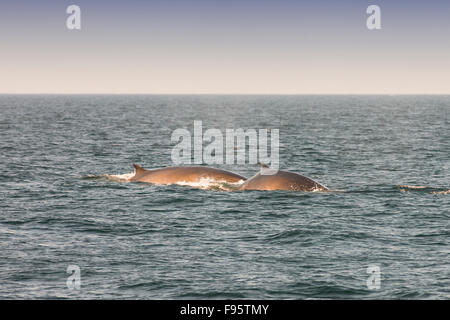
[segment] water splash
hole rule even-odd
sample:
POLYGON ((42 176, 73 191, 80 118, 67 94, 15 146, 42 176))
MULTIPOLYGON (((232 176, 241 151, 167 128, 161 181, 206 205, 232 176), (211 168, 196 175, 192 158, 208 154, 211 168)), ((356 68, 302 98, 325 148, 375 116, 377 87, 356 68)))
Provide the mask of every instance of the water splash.
POLYGON ((117 174, 104 174, 103 177, 114 181, 125 182, 129 182, 131 178, 135 175, 135 172, 129 172, 131 173, 117 174))
POLYGON ((227 191, 232 191, 237 189, 244 181, 245 180, 241 180, 235 183, 232 183, 221 180, 218 180, 210 178, 201 178, 199 181, 195 182, 179 181, 176 183, 177 185, 194 187, 195 188, 210 190, 227 191))

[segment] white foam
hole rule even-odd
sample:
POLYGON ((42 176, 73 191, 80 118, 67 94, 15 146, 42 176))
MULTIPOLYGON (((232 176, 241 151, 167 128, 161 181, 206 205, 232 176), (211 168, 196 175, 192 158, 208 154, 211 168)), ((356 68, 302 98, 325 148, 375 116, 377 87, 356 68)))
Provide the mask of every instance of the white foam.
POLYGON ((175 183, 175 184, 183 186, 188 186, 196 188, 205 189, 217 189, 224 190, 228 191, 235 188, 244 182, 244 180, 241 180, 237 182, 233 183, 228 182, 223 180, 218 180, 211 178, 201 178, 200 180, 195 182, 179 181, 175 183))
POLYGON ((449 190, 436 192, 432 192, 432 194, 439 194, 437 195, 446 194, 450 194, 450 188, 449 190))
POLYGON ((421 186, 407 185, 400 185, 397 187, 407 189, 423 189, 427 188, 425 186, 421 186))
POLYGON ((116 181, 128 182, 135 174, 135 172, 130 172, 132 173, 117 174, 113 175, 115 174, 109 175, 111 174, 105 174, 104 176, 109 179, 116 181))

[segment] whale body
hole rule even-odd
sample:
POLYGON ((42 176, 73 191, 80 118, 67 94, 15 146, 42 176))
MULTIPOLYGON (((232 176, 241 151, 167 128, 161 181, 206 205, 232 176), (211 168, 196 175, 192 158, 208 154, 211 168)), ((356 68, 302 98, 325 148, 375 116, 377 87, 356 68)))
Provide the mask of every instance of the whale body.
POLYGON ((276 171, 271 174, 262 174, 264 170, 273 170, 261 163, 261 171, 257 174, 243 183, 237 190, 277 190, 300 191, 326 191, 328 188, 309 178, 296 173, 284 171, 276 171))
POLYGON ((238 183, 246 180, 246 178, 237 174, 227 171, 208 167, 196 166, 183 166, 169 167, 147 170, 134 163, 135 175, 129 179, 129 181, 136 182, 144 182, 156 184, 164 184, 162 185, 181 183, 195 183, 199 182, 203 179, 210 179, 218 182, 229 183, 238 183))

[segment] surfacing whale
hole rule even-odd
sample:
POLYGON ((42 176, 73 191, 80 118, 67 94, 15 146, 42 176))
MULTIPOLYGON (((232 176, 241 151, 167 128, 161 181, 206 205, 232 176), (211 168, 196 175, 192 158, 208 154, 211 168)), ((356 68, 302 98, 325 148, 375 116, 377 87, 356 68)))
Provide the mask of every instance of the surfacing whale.
POLYGON ((300 191, 326 191, 329 189, 309 178, 296 173, 284 171, 275 171, 274 174, 262 174, 264 170, 274 170, 261 163, 261 171, 251 178, 245 181, 237 190, 277 190, 300 191))
POLYGON ((129 181, 136 182, 144 182, 156 184, 161 184, 165 185, 169 184, 186 183, 196 183, 201 182, 202 179, 208 179, 223 183, 238 183, 246 180, 246 178, 237 174, 227 171, 208 167, 198 166, 185 166, 168 167, 148 170, 144 169, 137 164, 133 164, 135 171, 135 175, 129 179, 129 181))

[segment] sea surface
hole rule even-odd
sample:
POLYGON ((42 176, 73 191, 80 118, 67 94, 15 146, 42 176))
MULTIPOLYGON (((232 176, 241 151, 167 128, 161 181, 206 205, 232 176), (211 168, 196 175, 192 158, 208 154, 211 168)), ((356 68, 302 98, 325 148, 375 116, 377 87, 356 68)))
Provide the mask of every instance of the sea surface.
MULTIPOLYGON (((404 299, 450 299, 450 96, 379 96, 313 95, 307 96, 229 95, 1 95, 0 101, 0 299, 404 299), (183 185, 162 186, 122 181, 120 177, 133 173, 133 162, 148 168, 171 166, 172 132, 179 127, 193 131, 194 120, 202 121, 204 128, 280 129, 280 168, 305 175, 327 186, 331 192, 246 191, 228 192, 212 188, 199 188, 183 185), (80 275, 67 273, 69 265, 80 269, 80 275), (369 275, 367 267, 381 271, 369 275)), ((213 166, 251 177, 260 170, 256 164, 218 165, 213 166)))

